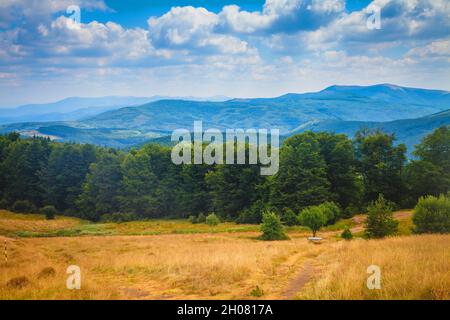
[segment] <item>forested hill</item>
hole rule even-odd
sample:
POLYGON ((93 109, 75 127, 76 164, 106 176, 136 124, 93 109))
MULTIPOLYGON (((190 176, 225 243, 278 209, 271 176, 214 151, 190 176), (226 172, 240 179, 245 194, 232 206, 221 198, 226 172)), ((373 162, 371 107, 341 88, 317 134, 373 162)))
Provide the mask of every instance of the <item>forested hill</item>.
POLYGON ((171 148, 153 144, 147 144, 138 149, 127 152, 84 144, 60 143, 41 138, 25 139, 13 133, 0 137, 0 209, 7 209, 17 212, 35 212, 41 208, 52 206, 60 213, 96 221, 119 216, 124 219, 157 218, 199 216, 214 212, 223 220, 232 220, 244 223, 260 223, 263 211, 268 210, 278 213, 283 219, 308 207, 332 202, 348 217, 365 209, 367 205, 382 195, 397 206, 405 208, 416 204, 419 196, 446 194, 450 189, 450 126, 442 126, 426 137, 415 149, 416 160, 407 162, 405 145, 395 145, 392 136, 378 131, 360 131, 353 140, 344 135, 307 132, 294 135, 285 140, 279 151, 279 170, 271 177, 261 176, 261 164, 250 165, 248 153, 245 165, 186 164, 176 165, 171 160, 171 148))

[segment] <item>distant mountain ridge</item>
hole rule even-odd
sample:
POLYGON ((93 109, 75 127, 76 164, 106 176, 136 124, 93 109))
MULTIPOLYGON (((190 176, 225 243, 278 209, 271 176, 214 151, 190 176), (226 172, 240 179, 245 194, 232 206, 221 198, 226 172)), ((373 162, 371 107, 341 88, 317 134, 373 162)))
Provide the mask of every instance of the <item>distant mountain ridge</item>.
MULTIPOLYGON (((175 129, 184 128, 192 130, 193 122, 197 120, 203 121, 204 129, 215 128, 222 130, 229 128, 278 128, 286 136, 306 130, 318 130, 354 133, 356 128, 362 126, 382 126, 393 131, 393 126, 399 125, 408 135, 404 135, 404 140, 416 141, 414 137, 419 136, 413 132, 429 132, 437 126, 439 121, 430 121, 428 116, 450 109, 450 93, 446 91, 408 88, 386 84, 371 86, 332 86, 316 93, 289 94, 273 98, 234 99, 216 102, 212 101, 160 100, 140 105, 114 109, 75 121, 31 122, 0 126, 0 132, 20 131, 25 135, 42 135, 65 141, 86 142, 117 147, 129 147, 155 138, 167 136, 175 129), (408 125, 403 127, 403 122, 394 123, 399 120, 405 120, 408 125), (424 130, 418 129, 423 126, 424 130)), ((448 112, 442 115, 445 123, 449 117, 448 112)))
POLYGON ((81 120, 87 117, 91 117, 104 112, 130 106, 136 106, 160 100, 175 100, 210 101, 223 101, 231 99, 224 96, 215 96, 207 98, 189 97, 175 97, 161 96, 143 97, 121 96, 109 96, 105 97, 86 98, 84 97, 71 97, 56 102, 48 103, 23 105, 13 108, 0 108, 0 124, 4 124, 18 122, 36 122, 59 121, 72 121, 81 120))

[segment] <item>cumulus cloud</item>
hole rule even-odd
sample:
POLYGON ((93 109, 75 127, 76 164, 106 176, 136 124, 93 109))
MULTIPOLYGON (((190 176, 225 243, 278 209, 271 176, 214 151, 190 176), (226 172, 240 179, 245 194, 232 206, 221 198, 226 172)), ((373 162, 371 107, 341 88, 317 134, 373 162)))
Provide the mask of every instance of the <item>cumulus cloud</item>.
POLYGON ((8 28, 13 26, 20 22, 28 27, 39 25, 39 24, 49 22, 52 18, 52 14, 65 12, 68 7, 72 5, 76 5, 86 10, 107 10, 108 8, 103 0, 2 0, 0 3, 0 28, 8 28))
POLYGON ((189 7, 174 7, 167 13, 160 17, 151 17, 148 21, 151 41, 154 45, 161 48, 197 50, 196 53, 219 53, 232 54, 255 53, 255 49, 250 48, 247 42, 233 36, 224 34, 219 34, 214 31, 219 21, 219 17, 215 14, 203 8, 189 7))
POLYGON ((428 85, 444 86, 447 82, 450 59, 450 1, 443 0, 373 0, 371 5, 381 8, 381 30, 367 29, 367 19, 372 13, 369 7, 353 12, 346 11, 345 0, 266 0, 260 10, 251 12, 243 10, 237 5, 227 5, 216 13, 200 7, 174 7, 160 16, 148 17, 146 27, 126 27, 116 22, 83 21, 78 24, 64 16, 67 6, 75 4, 86 10, 109 10, 103 0, 1 0, 0 5, 0 85, 21 88, 21 81, 28 80, 30 86, 38 81, 67 85, 61 79, 72 78, 72 71, 77 70, 77 82, 95 88, 108 79, 107 86, 116 89, 125 88, 121 81, 131 88, 140 83, 148 83, 164 92, 163 88, 194 88, 201 83, 204 89, 211 79, 218 79, 215 88, 225 88, 220 94, 234 95, 231 91, 253 88, 253 93, 262 92, 272 95, 278 92, 310 90, 332 83, 355 83, 394 82, 416 86, 421 84, 408 82, 411 78, 428 85))
POLYGON ((239 33, 253 33, 257 32, 268 33, 291 33, 306 30, 316 30, 322 26, 327 25, 342 14, 345 9, 345 0, 266 0, 262 12, 253 12, 241 11, 239 7, 235 5, 224 7, 222 11, 219 15, 221 20, 220 23, 223 29, 239 33))

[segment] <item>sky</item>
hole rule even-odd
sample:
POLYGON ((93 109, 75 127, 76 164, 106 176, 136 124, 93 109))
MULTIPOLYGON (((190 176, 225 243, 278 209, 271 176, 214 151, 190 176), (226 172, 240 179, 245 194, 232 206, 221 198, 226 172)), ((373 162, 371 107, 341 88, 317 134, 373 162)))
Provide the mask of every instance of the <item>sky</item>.
POLYGON ((293 92, 305 92, 318 91, 330 85, 365 85, 388 83, 411 87, 450 90, 450 0, 181 0, 0 0, 0 107, 11 107, 27 103, 45 103, 75 96, 89 97, 104 96, 188 96, 271 97, 293 92), (80 8, 79 14, 67 8, 80 8))

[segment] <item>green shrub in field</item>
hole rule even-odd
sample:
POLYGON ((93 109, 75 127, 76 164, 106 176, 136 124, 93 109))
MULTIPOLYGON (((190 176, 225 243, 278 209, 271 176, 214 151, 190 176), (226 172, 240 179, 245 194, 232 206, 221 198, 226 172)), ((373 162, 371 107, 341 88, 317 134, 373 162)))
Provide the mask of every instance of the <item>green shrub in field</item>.
POLYGON ((319 206, 311 206, 313 207, 309 207, 302 210, 299 216, 299 221, 301 225, 309 227, 313 233, 313 237, 317 237, 316 236, 317 231, 319 231, 321 227, 325 225, 327 221, 327 217, 324 213, 323 207, 319 206))
POLYGON ((283 211, 282 220, 283 223, 288 226, 293 226, 298 224, 298 217, 295 213, 294 211, 289 208, 285 208, 283 211))
POLYGON ((122 223, 127 222, 136 221, 140 220, 138 216, 136 214, 130 213, 115 213, 111 214, 105 214, 101 216, 100 221, 106 223, 122 223))
POLYGON ((257 286, 250 292, 250 296, 255 297, 262 297, 264 295, 264 291, 258 286, 257 286))
POLYGON ((220 219, 218 218, 216 214, 212 213, 206 217, 206 224, 208 224, 210 226, 216 226, 220 223, 220 219))
POLYGON ((36 208, 30 201, 26 200, 18 200, 12 205, 11 210, 12 211, 18 213, 31 213, 36 212, 36 208))
POLYGON ((261 237, 264 240, 270 241, 277 240, 284 240, 288 239, 287 235, 284 233, 282 224, 280 219, 278 215, 273 212, 264 212, 263 215, 261 230, 263 233, 261 237))
POLYGON ((197 218, 197 221, 195 222, 200 223, 206 223, 206 216, 202 213, 200 213, 197 218))
POLYGON ((414 210, 413 221, 415 225, 415 231, 418 233, 450 233, 450 197, 442 195, 438 197, 430 196, 420 198, 414 210))
POLYGON ((55 207, 51 205, 48 205, 40 209, 41 214, 45 215, 45 216, 47 220, 51 220, 55 219, 56 216, 58 212, 57 211, 55 207))
POLYGON ((368 206, 368 216, 366 224, 366 236, 369 238, 382 238, 397 233, 398 229, 398 222, 393 217, 393 205, 386 200, 381 194, 378 199, 374 202, 368 206))
POLYGON ((347 226, 343 232, 342 231, 341 237, 346 240, 351 240, 353 237, 353 235, 351 231, 347 226))
POLYGON ((333 202, 325 202, 319 206, 323 212, 325 216, 327 221, 326 221, 325 225, 330 225, 334 224, 341 218, 342 214, 341 209, 333 202))
POLYGON ((188 221, 193 224, 196 224, 197 222, 197 218, 194 216, 192 215, 188 217, 188 221))

